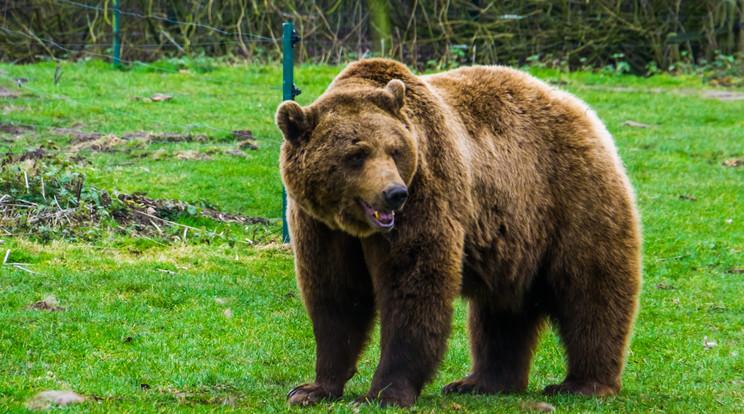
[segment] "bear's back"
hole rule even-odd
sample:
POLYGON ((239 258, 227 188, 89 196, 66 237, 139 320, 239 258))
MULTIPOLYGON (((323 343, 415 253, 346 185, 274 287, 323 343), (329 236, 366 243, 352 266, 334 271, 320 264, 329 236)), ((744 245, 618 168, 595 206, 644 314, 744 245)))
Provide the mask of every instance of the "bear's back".
POLYGON ((600 228, 616 227, 611 222, 616 221, 631 228, 637 227, 637 216, 634 211, 632 190, 610 134, 593 111, 579 99, 568 93, 559 90, 523 72, 502 66, 476 66, 421 77, 460 127, 449 127, 455 132, 453 139, 466 143, 472 185, 473 219, 468 231, 466 268, 476 273, 487 273, 499 269, 501 283, 530 283, 520 279, 519 274, 536 272, 541 260, 541 254, 563 229, 572 227, 572 233, 593 223, 606 222, 600 228), (585 216, 579 212, 597 212, 585 216))

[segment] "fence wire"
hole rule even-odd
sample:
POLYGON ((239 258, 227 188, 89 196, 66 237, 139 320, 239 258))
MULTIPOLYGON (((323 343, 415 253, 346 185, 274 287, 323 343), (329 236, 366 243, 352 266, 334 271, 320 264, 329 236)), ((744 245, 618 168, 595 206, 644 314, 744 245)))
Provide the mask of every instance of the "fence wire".
MULTIPOLYGON (((174 2, 173 1, 121 1, 122 57, 131 60, 153 60, 164 56, 197 54, 237 56, 255 61, 276 61, 281 55, 279 26, 283 20, 293 20, 301 37, 297 50, 298 59, 324 63, 337 63, 375 54, 394 57, 420 69, 447 66, 452 64, 493 63, 522 64, 536 55, 563 60, 573 68, 590 66, 596 68, 614 63, 621 54, 636 73, 643 73, 650 62, 664 70, 674 63, 710 61, 718 56, 744 52, 744 12, 740 1, 705 0, 685 2, 674 0, 600 0, 589 2, 555 0, 535 1, 513 0, 496 1, 442 0, 404 2, 385 1, 391 30, 386 39, 376 39, 372 13, 364 2, 291 1, 247 2, 240 0, 174 2)), ((0 25, 52 39, 68 48, 94 50, 104 55, 111 40, 112 1, 74 0, 6 0, 0 8, 0 25), (47 23, 56 18, 56 25, 47 23)), ((0 51, 0 59, 36 60, 42 46, 28 42, 0 51)))
MULTIPOLYGON (((201 23, 178 20, 173 18, 154 15, 151 14, 147 15, 126 10, 120 8, 119 12, 121 15, 143 19, 151 19, 161 21, 166 23, 203 28, 216 33, 227 36, 239 36, 259 42, 268 42, 275 43, 277 39, 259 35, 247 33, 241 33, 228 31, 212 26, 201 23)), ((108 8, 95 5, 87 4, 69 0, 56 0, 57 3, 70 5, 86 9, 108 12, 108 8)))

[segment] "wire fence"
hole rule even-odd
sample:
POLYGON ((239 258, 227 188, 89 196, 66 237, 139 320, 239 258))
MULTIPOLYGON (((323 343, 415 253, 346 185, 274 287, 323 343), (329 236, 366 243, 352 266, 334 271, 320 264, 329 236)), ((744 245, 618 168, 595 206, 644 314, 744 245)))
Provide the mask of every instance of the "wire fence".
MULTIPOLYGON (((599 0, 588 2, 557 0, 534 1, 526 0, 481 1, 465 0, 441 0, 401 2, 381 1, 389 32, 382 33, 370 22, 379 18, 366 2, 346 2, 335 0, 286 0, 247 2, 239 0, 173 2, 161 0, 120 0, 122 58, 127 60, 154 60, 166 56, 234 56, 254 62, 278 61, 281 56, 281 22, 293 19, 301 39, 297 46, 297 60, 324 63, 338 63, 365 56, 382 55, 396 58, 420 69, 477 63, 523 64, 529 59, 559 60, 572 67, 602 67, 615 62, 620 55, 635 72, 643 72, 650 63, 663 70, 678 61, 712 60, 717 54, 732 55, 744 50, 744 0, 703 0, 692 2, 673 0, 599 0)), ((0 48, 0 60, 28 61, 52 54, 58 57, 79 58, 82 51, 110 54, 113 42, 113 0, 6 0, 0 7, 0 25, 46 40, 52 40, 68 49, 51 48, 33 38, 13 43, 13 38, 0 33, 0 41, 9 47, 0 48)))

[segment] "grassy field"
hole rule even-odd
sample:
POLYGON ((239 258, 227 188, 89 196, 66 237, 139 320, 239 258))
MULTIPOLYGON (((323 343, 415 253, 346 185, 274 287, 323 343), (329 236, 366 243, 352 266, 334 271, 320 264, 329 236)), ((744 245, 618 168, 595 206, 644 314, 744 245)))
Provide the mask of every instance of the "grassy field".
MULTIPOLYGON (((154 237, 144 240, 103 229, 82 240, 57 232, 48 237, 0 230, 0 257, 9 249, 8 261, 23 266, 0 265, 0 412, 24 412, 25 402, 40 390, 69 389, 89 398, 85 403, 60 409, 66 412, 301 412, 286 406, 285 395, 293 386, 313 378, 314 347, 311 329, 294 284, 291 253, 277 242, 278 224, 264 228, 271 236, 255 242, 255 228, 184 217, 173 219, 206 231, 215 229, 235 235, 231 240, 154 237), (59 312, 31 307, 51 294, 58 300, 59 312)), ((737 166, 744 157, 744 101, 722 101, 707 93, 698 79, 659 76, 648 79, 533 69, 534 74, 579 95, 595 108, 614 135, 636 190, 643 218, 645 279, 639 314, 620 396, 606 399, 540 395, 542 387, 563 379, 564 357, 554 334, 547 330, 536 355, 527 394, 511 396, 442 396, 439 391, 446 382, 462 377, 469 368, 464 305, 459 301, 448 354, 433 384, 427 387, 414 410, 421 412, 528 412, 534 402, 547 401, 559 412, 744 412, 744 168, 737 166)), ((224 212, 277 219, 281 210, 277 157, 281 137, 273 125, 273 113, 281 95, 279 67, 177 64, 173 62, 118 71, 101 62, 62 63, 56 86, 53 62, 24 66, 0 64, 0 122, 27 125, 22 132, 0 132, 0 153, 21 153, 42 145, 47 151, 74 160, 70 168, 86 176, 86 185, 128 193, 145 191, 149 197, 208 204, 224 212), (123 143, 113 151, 77 150, 73 137, 54 128, 72 128, 121 136, 138 131, 207 135, 208 139, 181 142, 123 143), (227 153, 235 144, 230 131, 250 129, 259 147, 238 158, 227 153), (157 92, 173 98, 161 102, 151 99, 157 92)), ((351 401, 366 391, 380 351, 376 339, 361 359, 359 373, 349 382, 344 400, 305 410, 309 412, 376 412, 376 406, 352 407, 351 401)), ((301 103, 308 103, 324 89, 339 67, 301 66, 296 73, 301 103)))

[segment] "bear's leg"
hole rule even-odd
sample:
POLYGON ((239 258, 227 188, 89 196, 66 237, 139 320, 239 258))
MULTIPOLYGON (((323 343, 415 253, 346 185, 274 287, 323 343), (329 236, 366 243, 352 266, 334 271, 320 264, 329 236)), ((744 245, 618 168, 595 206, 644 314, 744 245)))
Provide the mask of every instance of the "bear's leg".
POLYGON ((309 406, 324 399, 336 399, 342 395, 345 384, 355 373, 357 360, 366 342, 374 320, 374 292, 358 240, 339 232, 334 231, 306 216, 302 212, 292 211, 290 217, 295 256, 297 278, 306 308, 311 319, 316 343, 316 373, 315 382, 301 385, 290 391, 287 398, 290 404, 309 406))
POLYGON ((369 241, 364 241, 364 251, 375 281, 376 296, 381 318, 381 357, 369 391, 364 399, 378 402, 383 406, 395 406, 406 407, 414 404, 423 387, 433 376, 446 351, 446 346, 451 327, 453 302, 459 291, 461 275, 462 239, 452 234, 429 235, 418 233, 415 240, 391 245, 369 241))
POLYGON ((469 326, 473 364, 472 373, 463 379, 446 385, 443 389, 443 393, 470 393, 487 394, 520 392, 526 390, 530 365, 538 337, 545 317, 539 312, 526 313, 516 313, 491 309, 487 304, 487 298, 472 298, 469 304, 469 326))
POLYGON ((599 271, 600 267, 593 265, 593 273, 587 275, 591 279, 575 283, 570 288, 556 294, 560 299, 554 317, 558 327, 558 331, 567 353, 568 373, 566 378, 562 383, 546 387, 545 394, 566 393, 600 396, 614 395, 621 389, 620 379, 624 364, 625 353, 637 305, 637 294, 639 286, 639 271, 631 266, 616 265, 599 271))

